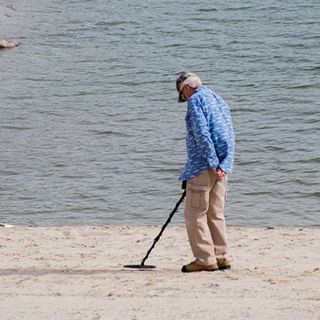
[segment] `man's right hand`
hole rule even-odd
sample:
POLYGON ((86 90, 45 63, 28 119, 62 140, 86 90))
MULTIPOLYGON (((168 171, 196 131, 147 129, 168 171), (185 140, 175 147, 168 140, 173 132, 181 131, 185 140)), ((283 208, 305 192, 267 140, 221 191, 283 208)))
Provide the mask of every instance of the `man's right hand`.
POLYGON ((218 179, 220 180, 224 180, 226 175, 226 174, 222 169, 218 168, 213 170, 215 171, 214 172, 218 179))

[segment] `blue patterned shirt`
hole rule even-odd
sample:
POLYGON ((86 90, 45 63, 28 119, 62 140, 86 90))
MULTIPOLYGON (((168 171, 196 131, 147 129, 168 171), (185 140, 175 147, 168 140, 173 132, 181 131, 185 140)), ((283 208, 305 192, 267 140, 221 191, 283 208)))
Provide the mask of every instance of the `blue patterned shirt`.
POLYGON ((179 178, 181 180, 188 180, 193 177, 197 176, 202 172, 211 168, 221 168, 224 172, 228 173, 232 172, 235 139, 233 129, 232 120, 229 108, 225 101, 211 90, 204 86, 200 86, 188 100, 187 112, 185 117, 186 123, 187 135, 186 139, 187 155, 187 161, 183 170, 179 178))

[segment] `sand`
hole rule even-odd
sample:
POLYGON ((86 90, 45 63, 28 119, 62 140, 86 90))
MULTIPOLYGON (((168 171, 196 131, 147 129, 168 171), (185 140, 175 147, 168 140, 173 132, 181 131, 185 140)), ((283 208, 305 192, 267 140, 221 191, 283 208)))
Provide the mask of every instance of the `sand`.
POLYGON ((0 248, 1 252, 0 267, 0 320, 20 319, 36 320, 51 319, 67 320, 84 319, 120 319, 124 320, 157 319, 282 319, 320 319, 320 228, 256 228, 228 227, 228 233, 234 262, 231 271, 207 272, 184 274, 180 271, 182 265, 193 260, 184 227, 176 226, 168 226, 146 263, 157 265, 156 269, 147 271, 124 269, 123 264, 139 264, 162 226, 138 227, 105 226, 101 227, 28 227, 0 228, 0 248))

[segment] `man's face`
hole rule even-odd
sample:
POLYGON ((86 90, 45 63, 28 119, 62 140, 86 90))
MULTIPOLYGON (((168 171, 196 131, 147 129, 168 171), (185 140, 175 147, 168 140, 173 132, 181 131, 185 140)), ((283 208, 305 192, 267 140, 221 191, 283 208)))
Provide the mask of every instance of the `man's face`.
POLYGON ((193 92, 192 88, 188 85, 185 85, 182 90, 181 92, 184 99, 187 100, 188 100, 190 96, 191 96, 193 92))

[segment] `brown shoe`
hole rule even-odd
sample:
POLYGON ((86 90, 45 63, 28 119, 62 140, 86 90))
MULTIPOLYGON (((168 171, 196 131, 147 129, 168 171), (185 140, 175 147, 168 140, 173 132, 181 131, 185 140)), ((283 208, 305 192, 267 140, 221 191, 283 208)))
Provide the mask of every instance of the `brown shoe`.
POLYGON ((200 265, 195 261, 192 262, 188 264, 183 266, 181 270, 182 272, 187 273, 192 272, 209 271, 218 271, 219 269, 217 263, 216 263, 209 265, 205 265, 207 266, 200 265))
POLYGON ((224 270, 231 269, 231 259, 229 258, 217 258, 217 263, 219 270, 224 270))

